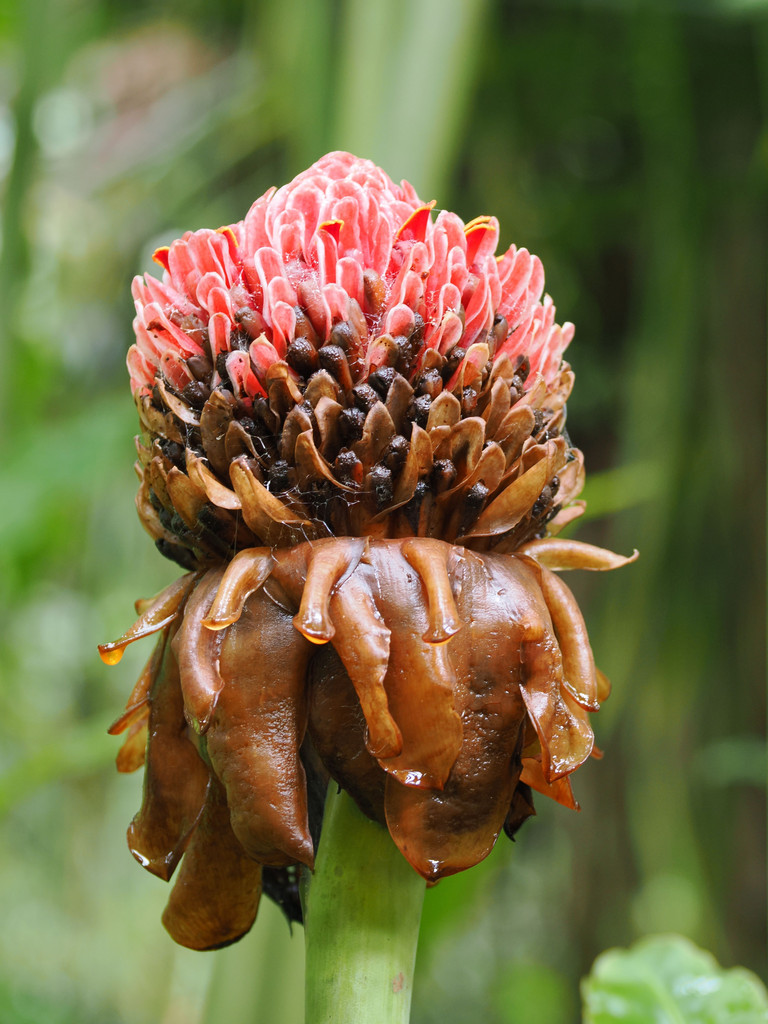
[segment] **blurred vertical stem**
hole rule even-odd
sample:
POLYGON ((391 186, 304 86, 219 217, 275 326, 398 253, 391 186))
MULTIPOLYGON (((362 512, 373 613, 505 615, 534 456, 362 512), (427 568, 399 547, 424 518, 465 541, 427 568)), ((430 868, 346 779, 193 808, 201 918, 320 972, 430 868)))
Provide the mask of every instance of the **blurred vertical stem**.
POLYGON ((489 0, 344 0, 335 53, 337 76, 331 124, 331 146, 350 150, 383 166, 394 180, 405 177, 421 192, 441 197, 446 189, 483 52, 483 31, 491 5, 489 0))
POLYGON ((293 175, 321 156, 327 147, 329 118, 332 101, 336 45, 333 37, 335 20, 333 0, 315 0, 311 4, 301 0, 269 0, 253 9, 258 10, 256 42, 268 76, 265 112, 271 111, 271 116, 284 134, 289 160, 289 176, 293 175))
MULTIPOLYGON (((201 1024, 259 1024, 263 1021, 278 1024, 303 1024, 303 952, 300 928, 289 930, 281 910, 265 897, 259 909, 257 926, 240 942, 211 954, 215 960, 201 1024)), ((175 1019, 170 1005, 166 1011, 168 1020, 175 1019)))
POLYGON ((16 330, 16 311, 19 293, 29 271, 29 244, 25 227, 27 195, 34 180, 38 148, 32 125, 34 106, 44 85, 45 75, 41 74, 41 67, 46 67, 49 60, 48 6, 45 0, 30 0, 16 10, 18 47, 21 56, 18 89, 12 107, 15 136, 13 156, 5 188, 1 225, 2 249, 0 253, 0 303, 4 312, 0 329, 0 345, 5 354, 5 371, 0 378, 0 440, 5 440, 17 410, 11 383, 19 378, 15 364, 19 346, 13 343, 16 330))
POLYGON ((330 784, 316 865, 305 902, 306 968, 306 1024, 405 1024, 409 1021, 414 969, 425 884, 395 846, 386 829, 363 816, 350 796, 330 784))
POLYGON ((679 921, 678 927, 695 940, 711 946, 712 891, 692 811, 691 779, 685 769, 685 749, 697 718, 697 680, 708 675, 714 654, 708 643, 713 634, 702 614, 701 593, 689 590, 703 546, 711 543, 711 519, 702 538, 690 527, 680 530, 681 511, 695 503, 697 460, 691 456, 693 443, 706 452, 704 437, 711 411, 701 418, 709 397, 701 375, 707 324, 702 322, 701 280, 702 225, 697 214, 696 121, 691 89, 691 67, 680 14, 673 9, 637 10, 632 19, 629 51, 634 89, 634 107, 641 145, 645 213, 638 243, 642 297, 636 316, 639 331, 629 351, 624 375, 624 461, 632 463, 653 453, 656 479, 654 502, 639 506, 631 517, 613 528, 618 549, 631 538, 642 554, 626 600, 617 600, 615 589, 595 644, 616 677, 634 675, 644 681, 640 689, 619 688, 607 707, 607 731, 615 722, 622 729, 621 743, 628 763, 626 784, 633 855, 640 878, 631 907, 641 928, 664 929, 679 921), (654 887, 667 884, 681 894, 679 905, 653 902, 654 887))

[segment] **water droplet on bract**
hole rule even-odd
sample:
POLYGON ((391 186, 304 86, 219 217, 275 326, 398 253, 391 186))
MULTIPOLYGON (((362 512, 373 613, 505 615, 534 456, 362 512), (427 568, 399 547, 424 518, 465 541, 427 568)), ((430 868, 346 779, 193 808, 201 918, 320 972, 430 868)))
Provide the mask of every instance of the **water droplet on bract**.
POLYGON ((443 861, 434 860, 430 859, 426 862, 430 865, 430 875, 433 879, 437 879, 440 873, 442 866, 443 861))
POLYGON ((131 848, 130 851, 135 858, 143 867, 147 868, 150 864, 150 860, 134 848, 131 848))
POLYGON ((115 665, 120 662, 124 652, 124 645, 104 644, 98 647, 99 653, 103 662, 108 665, 115 665))

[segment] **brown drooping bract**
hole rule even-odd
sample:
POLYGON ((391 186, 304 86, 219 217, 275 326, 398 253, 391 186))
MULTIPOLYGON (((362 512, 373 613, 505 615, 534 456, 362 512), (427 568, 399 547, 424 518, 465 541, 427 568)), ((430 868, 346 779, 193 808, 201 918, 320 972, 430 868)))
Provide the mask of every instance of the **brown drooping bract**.
POLYGON ((539 261, 522 248, 495 257, 499 226, 493 217, 467 223, 421 202, 407 182, 397 187, 374 164, 332 153, 287 186, 258 200, 243 222, 220 231, 191 233, 156 255, 166 274, 135 282, 137 341, 128 359, 140 420, 137 511, 161 551, 190 571, 151 602, 140 603, 138 622, 119 640, 100 649, 106 662, 116 662, 128 642, 156 632, 157 646, 112 732, 128 732, 117 765, 126 772, 145 764, 144 799, 129 831, 129 847, 144 867, 168 881, 180 863, 163 923, 183 945, 208 950, 235 940, 253 924, 262 889, 298 919, 297 870, 312 867, 328 778, 348 790, 365 814, 381 822, 411 865, 431 883, 485 858, 503 828, 510 836, 533 811, 531 788, 575 808, 569 776, 594 750, 589 716, 607 695, 607 682, 596 668, 581 613, 557 569, 612 569, 630 560, 556 535, 582 511, 583 460, 565 433, 565 405, 574 376, 561 357, 573 329, 555 324, 539 261))

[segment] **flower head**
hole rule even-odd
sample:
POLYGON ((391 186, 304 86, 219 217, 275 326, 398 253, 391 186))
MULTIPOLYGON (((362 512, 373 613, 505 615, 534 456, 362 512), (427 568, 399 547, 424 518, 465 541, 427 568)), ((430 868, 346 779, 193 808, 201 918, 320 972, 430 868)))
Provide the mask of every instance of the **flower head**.
POLYGON ((551 299, 541 300, 545 278, 539 258, 513 246, 497 258, 499 227, 496 217, 479 217, 465 225, 457 215, 441 210, 433 220, 433 203, 423 204, 407 181, 397 187, 381 169, 346 153, 331 153, 278 191, 272 189, 256 201, 242 222, 214 231, 191 232, 154 255, 165 270, 162 283, 149 276, 134 280, 136 345, 130 350, 129 367, 134 391, 151 391, 159 371, 180 391, 198 379, 189 357, 211 361, 246 404, 266 394, 268 370, 283 359, 302 377, 318 369, 317 351, 329 344, 343 349, 353 384, 362 383, 379 368, 397 366, 411 378, 425 365, 439 365, 429 351, 448 356, 458 344, 463 351, 449 374, 454 387, 462 366, 479 366, 479 351, 467 359, 472 344, 489 345, 488 358, 527 356, 532 373, 541 372, 548 383, 553 381, 574 328, 556 326, 551 299))
POLYGON ((178 942, 204 949, 234 940, 252 924, 262 885, 296 917, 295 866, 312 864, 320 821, 312 797, 333 777, 367 814, 385 824, 405 857, 430 882, 486 857, 503 827, 510 835, 533 810, 530 787, 574 808, 568 776, 594 751, 589 716, 607 694, 607 683, 595 667, 584 623, 571 593, 551 569, 617 567, 627 559, 555 536, 582 508, 583 459, 564 433, 565 405, 574 377, 561 357, 574 328, 557 326, 538 258, 514 246, 497 258, 498 222, 484 215, 468 223, 422 202, 407 182, 397 186, 371 162, 333 152, 282 188, 258 199, 242 222, 216 231, 191 232, 154 256, 166 273, 134 281, 136 342, 127 359, 143 432, 138 440, 139 515, 161 550, 191 572, 143 607, 138 622, 120 640, 102 647, 104 660, 117 660, 127 642, 159 632, 155 651, 113 732, 128 731, 117 765, 127 771, 146 761, 145 803, 128 831, 130 848, 145 867, 167 879, 184 856, 164 921, 178 942))

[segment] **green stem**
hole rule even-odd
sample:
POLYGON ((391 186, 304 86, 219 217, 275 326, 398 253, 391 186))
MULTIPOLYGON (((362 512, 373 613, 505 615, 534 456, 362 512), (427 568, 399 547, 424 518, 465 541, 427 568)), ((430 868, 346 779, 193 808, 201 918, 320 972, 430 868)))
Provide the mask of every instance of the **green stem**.
POLYGON ((364 817, 350 796, 331 783, 326 803, 321 841, 305 907, 306 972, 306 1024, 407 1024, 409 1019, 414 967, 425 884, 398 851, 386 829, 364 817))

